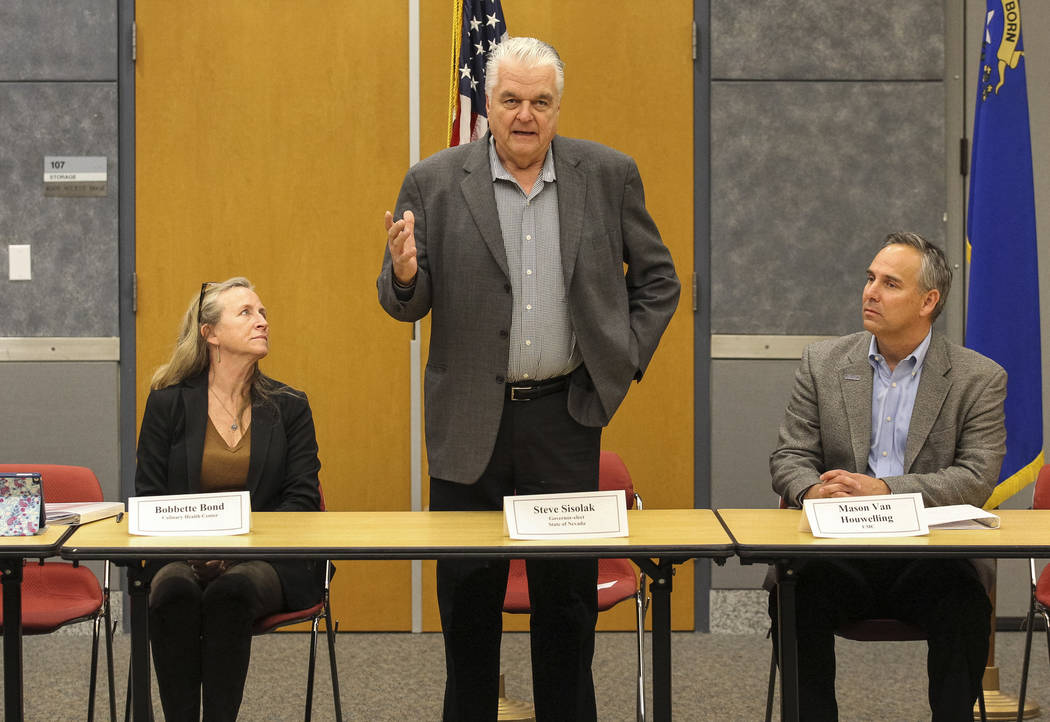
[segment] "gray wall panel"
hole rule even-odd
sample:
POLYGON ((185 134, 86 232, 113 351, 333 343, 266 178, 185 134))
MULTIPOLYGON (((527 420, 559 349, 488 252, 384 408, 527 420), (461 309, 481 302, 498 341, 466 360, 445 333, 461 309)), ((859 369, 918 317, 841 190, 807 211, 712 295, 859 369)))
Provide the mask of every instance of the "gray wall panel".
POLYGON ((944 184, 944 97, 941 83, 722 82, 712 83, 712 234, 712 332, 718 334, 844 334, 859 326, 858 303, 865 269, 886 232, 899 229, 916 230, 936 242, 943 242, 944 184))
POLYGON ((4 219, 0 232, 0 292, 4 310, 0 317, 0 336, 118 336, 118 301, 117 92, 116 83, 0 83, 0 138, 13 138, 19 141, 0 144, 0 217, 4 219), (44 197, 43 164, 46 155, 107 156, 108 189, 106 197, 44 197), (8 244, 30 244, 33 281, 8 281, 8 244))
MULTIPOLYGON (((712 426, 712 504, 712 508, 771 508, 779 504, 770 484, 768 458, 776 442, 778 428, 783 416, 792 386, 797 360, 754 361, 736 360, 715 360, 711 366, 712 426)), ((745 588, 760 585, 766 566, 742 565, 736 560, 723 567, 712 565, 712 588, 745 588)))
POLYGON ((0 463, 54 463, 86 466, 92 469, 101 482, 107 499, 119 501, 118 410, 118 364, 110 362, 84 363, 34 363, 0 362, 0 408, 5 410, 0 428, 0 463))
POLYGON ((117 80, 117 54, 116 3, 111 0, 4 0, 0 5, 0 80, 117 80))
POLYGON ((711 56, 712 78, 720 79, 941 79, 943 68, 943 24, 942 5, 939 0, 884 0, 878 3, 853 0, 762 0, 747 2, 713 2, 711 6, 711 56))

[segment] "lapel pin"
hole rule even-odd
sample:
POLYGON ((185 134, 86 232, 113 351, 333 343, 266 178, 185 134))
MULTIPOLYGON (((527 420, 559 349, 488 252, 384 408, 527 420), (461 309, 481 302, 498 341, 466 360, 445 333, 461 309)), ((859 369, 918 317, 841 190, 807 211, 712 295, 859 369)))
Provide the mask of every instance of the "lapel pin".
POLYGON ((859 381, 861 380, 861 376, 853 374, 845 374, 844 379, 848 381, 859 381))

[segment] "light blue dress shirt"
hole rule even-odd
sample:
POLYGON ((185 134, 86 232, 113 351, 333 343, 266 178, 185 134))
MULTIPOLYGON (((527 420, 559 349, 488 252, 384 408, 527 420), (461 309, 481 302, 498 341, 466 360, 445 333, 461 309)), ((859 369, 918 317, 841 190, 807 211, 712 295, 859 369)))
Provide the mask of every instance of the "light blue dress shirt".
POLYGON ((895 368, 891 371, 884 357, 879 353, 876 340, 873 335, 869 349, 869 362, 873 369, 873 375, 871 439, 867 473, 877 478, 896 476, 904 474, 904 458, 911 417, 926 355, 932 336, 932 329, 915 350, 897 364, 895 368))
POLYGON ((543 380, 567 374, 580 364, 582 357, 577 348, 568 308, 568 298, 560 250, 560 224, 556 178, 552 147, 548 149, 542 169, 530 192, 526 194, 500 161, 490 136, 489 160, 494 186, 494 193, 505 246, 513 294, 513 312, 510 330, 510 351, 506 378, 508 382, 543 380))

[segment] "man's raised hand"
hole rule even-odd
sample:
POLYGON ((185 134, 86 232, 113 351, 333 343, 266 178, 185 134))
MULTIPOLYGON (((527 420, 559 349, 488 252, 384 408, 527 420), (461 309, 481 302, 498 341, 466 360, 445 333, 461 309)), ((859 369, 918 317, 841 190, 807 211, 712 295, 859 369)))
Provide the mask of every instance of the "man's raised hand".
POLYGON ((401 219, 394 221, 392 213, 387 211, 384 218, 387 235, 388 248, 391 256, 395 278, 402 285, 412 285, 418 270, 417 253, 414 236, 414 213, 406 210, 401 219))

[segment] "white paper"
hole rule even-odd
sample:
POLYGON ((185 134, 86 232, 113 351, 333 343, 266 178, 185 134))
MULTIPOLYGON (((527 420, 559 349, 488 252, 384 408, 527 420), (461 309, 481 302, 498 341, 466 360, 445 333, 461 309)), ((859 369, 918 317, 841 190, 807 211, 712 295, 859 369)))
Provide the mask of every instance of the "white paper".
POLYGON ((939 529, 953 529, 974 530, 997 529, 1000 525, 1000 518, 992 513, 971 505, 965 504, 934 507, 925 509, 926 520, 929 527, 939 529))
POLYGON ((64 503, 45 503, 46 520, 48 524, 70 524, 85 523, 114 516, 124 512, 124 504, 120 502, 68 502, 64 503))

